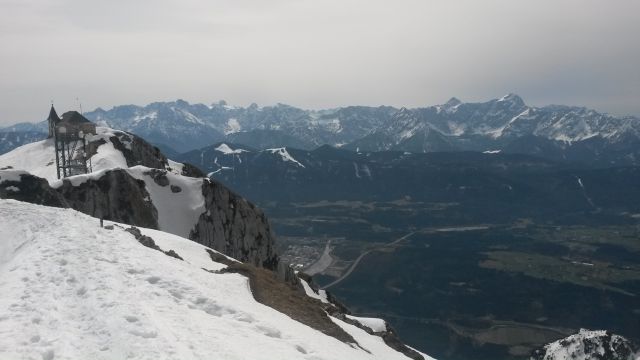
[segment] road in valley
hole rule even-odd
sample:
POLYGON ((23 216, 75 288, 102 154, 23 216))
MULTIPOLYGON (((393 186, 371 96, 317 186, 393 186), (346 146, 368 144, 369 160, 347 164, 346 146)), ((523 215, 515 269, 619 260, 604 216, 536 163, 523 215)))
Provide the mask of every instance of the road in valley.
POLYGON ((326 289, 335 285, 339 283, 348 277, 358 265, 363 258, 368 254, 374 251, 379 251, 379 250, 393 246, 406 239, 416 233, 414 231, 403 236, 397 239, 390 243, 368 250, 359 255, 346 272, 340 277, 329 284, 320 288, 322 289, 326 289))
POLYGON ((331 244, 331 240, 328 240, 326 244, 323 252, 320 258, 306 269, 303 272, 311 276, 322 272, 332 264, 333 260, 330 254, 331 250, 330 246, 331 244))

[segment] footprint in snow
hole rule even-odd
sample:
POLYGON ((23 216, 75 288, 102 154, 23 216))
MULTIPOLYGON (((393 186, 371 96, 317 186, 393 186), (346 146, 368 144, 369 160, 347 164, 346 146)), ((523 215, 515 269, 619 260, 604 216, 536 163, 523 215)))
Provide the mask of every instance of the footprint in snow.
POLYGON ((130 323, 138 322, 140 320, 137 317, 133 316, 125 316, 126 321, 130 323))
POLYGON ((149 332, 134 330, 128 332, 130 333, 130 334, 144 338, 156 338, 157 336, 157 332, 153 331, 147 331, 149 332))
POLYGON ((248 323, 252 323, 256 320, 250 314, 240 313, 234 317, 236 318, 235 319, 239 321, 248 323))
POLYGON ((281 338, 282 336, 280 331, 276 329, 261 325, 257 325, 256 328, 265 335, 269 337, 276 338, 281 338))
POLYGON ((51 349, 48 350, 42 353, 42 359, 45 360, 53 360, 55 356, 55 354, 53 350, 51 349))

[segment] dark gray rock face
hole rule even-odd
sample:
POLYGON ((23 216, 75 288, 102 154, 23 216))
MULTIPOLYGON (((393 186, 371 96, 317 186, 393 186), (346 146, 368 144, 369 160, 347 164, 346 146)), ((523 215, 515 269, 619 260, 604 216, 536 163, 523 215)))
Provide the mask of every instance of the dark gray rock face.
POLYGON ((148 171, 144 172, 144 175, 150 176, 154 181, 156 184, 162 187, 169 186, 170 182, 167 176, 167 172, 162 170, 156 169, 151 169, 148 171))
MULTIPOLYGON (((151 145, 143 139, 135 135, 121 131, 114 131, 115 136, 109 137, 115 149, 121 151, 129 167, 140 165, 151 168, 158 169, 164 169, 171 170, 169 162, 167 158, 158 147, 151 145)), ((188 163, 184 163, 182 168, 181 175, 191 177, 206 177, 206 174, 196 167, 188 163)), ((89 149, 97 149, 99 143, 94 146, 89 149)))
POLYGON ((149 194, 146 189, 143 181, 135 179, 124 170, 114 169, 107 172, 98 179, 90 179, 77 186, 73 186, 69 180, 64 180, 62 186, 56 190, 68 203, 69 207, 94 217, 155 229, 158 229, 157 210, 149 199, 149 194))
POLYGON ((188 163, 183 163, 183 167, 181 175, 185 176, 198 178, 202 178, 207 177, 205 173, 195 166, 188 163))
POLYGON ((274 236, 267 218, 262 211, 241 197, 235 194, 216 181, 204 181, 202 189, 205 200, 206 211, 200 217, 198 222, 189 237, 193 240, 243 262, 251 263, 256 266, 274 270, 277 268, 278 260, 274 244, 274 236))
POLYGON ((126 160, 129 167, 140 165, 145 166, 150 168, 163 169, 168 165, 168 161, 158 148, 148 143, 139 137, 132 134, 119 131, 115 131, 116 136, 112 136, 110 139, 116 149, 122 152, 126 160))
POLYGON ((70 207, 63 196, 50 187, 46 180, 29 174, 22 174, 19 181, 2 181, 2 176, 0 175, 0 198, 5 199, 11 199, 48 206, 57 207, 70 207))

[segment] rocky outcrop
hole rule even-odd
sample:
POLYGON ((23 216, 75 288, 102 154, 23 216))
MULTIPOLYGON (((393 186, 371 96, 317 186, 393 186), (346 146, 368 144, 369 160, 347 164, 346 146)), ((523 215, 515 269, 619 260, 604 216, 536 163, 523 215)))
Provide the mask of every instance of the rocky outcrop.
POLYGON ((89 179, 75 187, 69 180, 65 179, 57 191, 67 202, 69 207, 94 217, 144 227, 158 229, 157 210, 149 199, 149 194, 146 189, 144 181, 138 180, 122 169, 114 169, 106 172, 98 178, 89 179))
POLYGON ((120 151, 124 156, 129 167, 140 165, 151 168, 164 169, 168 164, 168 160, 157 147, 153 146, 139 137, 129 133, 118 131, 114 131, 115 135, 110 137, 110 139, 116 149, 120 151))
POLYGON ((142 234, 138 228, 134 227, 131 227, 124 230, 133 235, 138 242, 144 246, 161 252, 168 256, 178 259, 183 261, 184 259, 172 249, 165 251, 160 248, 151 237, 142 234))
MULTIPOLYGON (((113 143, 115 149, 119 150, 123 155, 129 167, 140 165, 151 168, 160 169, 172 170, 168 158, 163 154, 159 148, 150 144, 143 139, 135 135, 120 131, 114 131, 114 135, 108 139, 113 143)), ((207 177, 199 168, 187 163, 183 163, 180 175, 198 178, 207 177)))
POLYGON ((183 163, 183 167, 182 170, 181 175, 191 177, 202 178, 207 177, 205 173, 195 166, 188 163, 183 163))
POLYGON ((9 199, 55 207, 70 207, 63 196, 50 187, 46 180, 26 173, 19 174, 13 173, 10 180, 5 180, 10 177, 8 171, 0 171, 0 198, 5 199, 9 199))
POLYGON ((206 211, 201 215, 194 229, 189 236, 193 240, 236 259, 260 267, 275 270, 278 264, 278 258, 275 248, 274 236, 267 218, 261 210, 243 198, 235 194, 218 182, 208 180, 203 182, 202 190, 206 211))
POLYGON ((637 360, 640 356, 640 348, 623 337, 604 330, 598 331, 592 331, 581 329, 579 333, 546 345, 542 348, 534 351, 530 359, 533 360, 559 360, 564 359, 587 360, 637 360))
MULTIPOLYGON (((12 175, 13 181, 3 181, 0 185, 0 198, 7 198, 50 206, 69 207, 94 217, 147 228, 159 229, 158 210, 146 187, 145 181, 134 178, 126 169, 113 169, 105 172, 99 176, 91 176, 81 181, 64 179, 59 187, 55 188, 50 187, 46 180, 28 174, 12 175)), ((201 188, 205 209, 194 225, 188 238, 243 262, 277 271, 279 260, 275 248, 275 239, 269 223, 263 212, 254 205, 217 182, 203 179, 201 188)), ((166 170, 150 169, 143 174, 159 186, 166 187, 170 185, 166 170)), ((179 186, 173 185, 167 191, 174 193, 183 191, 179 186)), ((281 278, 292 280, 291 274, 283 270, 281 278)), ((175 206, 189 206, 189 204, 176 203, 175 206)))
MULTIPOLYGON (((87 151, 90 156, 99 154, 97 161, 101 161, 99 171, 62 180, 51 187, 45 180, 29 175, 24 171, 18 172, 6 165, 0 196, 49 206, 70 207, 94 217, 132 225, 162 230, 189 238, 239 260, 276 271, 278 262, 271 228, 263 212, 219 183, 211 181, 195 166, 171 161, 156 147, 137 136, 121 131, 102 128, 89 141, 87 151), (173 213, 190 214, 175 221, 168 218, 173 213), (27 175, 22 182, 20 177, 23 173, 27 175), (107 168, 112 165, 124 168, 107 168)), ((48 152, 53 155, 55 150, 48 143, 31 151, 48 152)), ((31 164, 29 171, 40 170, 47 166, 54 166, 52 162, 38 165, 31 164)), ((28 157, 33 153, 25 152, 28 157)))

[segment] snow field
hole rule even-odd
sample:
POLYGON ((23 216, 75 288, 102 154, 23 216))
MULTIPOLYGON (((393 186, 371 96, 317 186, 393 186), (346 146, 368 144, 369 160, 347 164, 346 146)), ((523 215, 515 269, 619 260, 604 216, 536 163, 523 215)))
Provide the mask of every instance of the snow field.
MULTIPOLYGON (((387 347, 381 339, 349 325, 340 324, 370 353, 327 336, 255 301, 250 291, 247 278, 237 274, 214 274, 200 269, 207 263, 205 255, 198 254, 198 248, 205 249, 185 239, 151 230, 144 229, 165 252, 169 246, 187 261, 181 261, 139 244, 134 237, 117 226, 112 230, 100 228, 98 220, 69 209, 51 208, 8 200, 0 201, 0 358, 7 359, 165 359, 404 359, 403 355, 387 347)), ((210 265, 211 271, 224 265, 210 265)))

